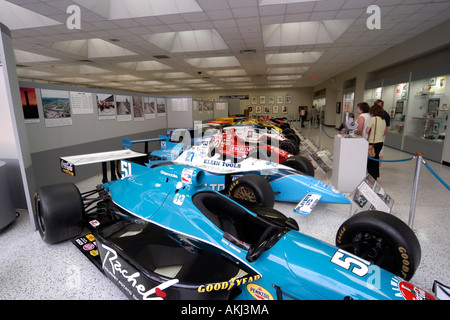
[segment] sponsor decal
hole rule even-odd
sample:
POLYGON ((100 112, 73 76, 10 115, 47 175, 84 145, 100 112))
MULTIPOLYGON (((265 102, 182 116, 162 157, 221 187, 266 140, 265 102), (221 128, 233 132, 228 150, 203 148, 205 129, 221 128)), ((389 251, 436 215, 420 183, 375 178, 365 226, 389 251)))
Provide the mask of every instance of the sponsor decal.
POLYGON ((61 167, 61 171, 72 176, 75 176, 75 166, 74 164, 62 159, 61 159, 60 163, 61 167))
POLYGON ((178 179, 178 176, 175 174, 170 173, 166 172, 163 170, 162 170, 159 172, 163 175, 168 176, 173 178, 178 179))
POLYGON ((258 285, 254 284, 250 284, 246 286, 248 291, 255 299, 260 300, 274 300, 272 295, 264 288, 258 285))
POLYGON ((130 267, 122 260, 120 258, 115 250, 103 244, 100 247, 106 251, 102 262, 102 268, 115 282, 116 280, 118 286, 134 299, 151 300, 161 300, 167 297, 167 293, 163 291, 179 282, 179 279, 174 279, 164 282, 153 288, 150 288, 149 283, 141 274, 140 272, 135 269, 130 267))
POLYGON ((262 277, 259 275, 254 275, 256 276, 252 276, 243 278, 236 279, 238 278, 233 278, 228 281, 217 283, 213 283, 199 286, 198 288, 198 292, 209 292, 214 291, 225 290, 229 291, 230 290, 236 286, 239 286, 243 284, 253 282, 258 280, 262 277))
POLYGON ((430 294, 424 290, 410 283, 405 281, 401 278, 396 276, 396 277, 392 278, 391 282, 392 290, 396 292, 394 296, 402 297, 406 300, 436 300, 435 297, 430 294))
POLYGON ((95 245, 92 243, 85 243, 87 244, 83 245, 83 250, 88 251, 94 250, 95 249, 95 245))
POLYGON ((181 175, 182 179, 183 184, 184 183, 191 184, 192 182, 192 178, 194 170, 192 169, 184 168, 181 175))
POLYGON ((89 224, 93 227, 95 227, 95 228, 99 226, 100 224, 98 220, 92 220, 88 222, 90 223, 89 224))
POLYGON ((204 160, 204 164, 216 166, 225 167, 237 168, 241 168, 241 164, 237 163, 229 163, 222 161, 206 159, 204 160))

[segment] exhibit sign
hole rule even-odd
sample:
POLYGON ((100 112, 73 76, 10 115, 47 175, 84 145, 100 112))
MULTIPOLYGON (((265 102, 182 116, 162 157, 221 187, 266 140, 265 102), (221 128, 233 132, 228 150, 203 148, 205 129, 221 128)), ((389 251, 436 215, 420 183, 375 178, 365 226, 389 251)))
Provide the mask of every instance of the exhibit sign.
POLYGON ((392 208, 394 204, 394 200, 389 196, 375 179, 371 175, 367 174, 365 178, 358 186, 353 192, 350 197, 352 201, 352 208, 356 206, 356 211, 352 209, 355 213, 360 211, 375 210, 390 213, 392 208))
POLYGON ((72 114, 93 114, 94 112, 93 96, 92 93, 86 92, 77 92, 71 91, 70 94, 70 101, 72 109, 72 114))

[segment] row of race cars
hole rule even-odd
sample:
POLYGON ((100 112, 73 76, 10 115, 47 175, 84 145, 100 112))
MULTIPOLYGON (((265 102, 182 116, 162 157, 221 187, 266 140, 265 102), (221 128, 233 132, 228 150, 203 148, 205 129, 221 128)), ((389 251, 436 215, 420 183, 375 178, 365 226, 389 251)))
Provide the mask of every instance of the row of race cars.
MULTIPOLYGON (((292 154, 283 155, 266 137, 256 143, 249 141, 257 131, 254 126, 226 126, 222 125, 197 137, 188 136, 189 130, 184 130, 182 140, 179 130, 158 138, 135 141, 123 140, 124 150, 76 156, 61 157, 61 169, 74 176, 76 166, 102 162, 104 181, 94 190, 82 193, 71 183, 39 187, 35 199, 35 217, 42 239, 49 244, 70 240, 131 299, 228 299, 232 300, 315 299, 436 299, 432 295, 408 282, 420 263, 420 244, 411 229, 399 219, 387 213, 370 211, 358 213, 343 223, 336 234, 336 247, 301 233, 296 221, 272 208, 275 201, 297 202, 294 212, 308 214, 317 202, 349 204, 349 200, 337 190, 313 177, 314 169, 308 159, 292 154), (131 150, 134 143, 160 142, 161 148, 148 154, 131 150), (106 163, 111 163, 111 181, 107 179, 106 163), (268 158, 258 159, 262 149, 268 158), (288 165, 291 158, 295 165, 288 165)), ((435 281, 436 291, 445 287, 435 281)))

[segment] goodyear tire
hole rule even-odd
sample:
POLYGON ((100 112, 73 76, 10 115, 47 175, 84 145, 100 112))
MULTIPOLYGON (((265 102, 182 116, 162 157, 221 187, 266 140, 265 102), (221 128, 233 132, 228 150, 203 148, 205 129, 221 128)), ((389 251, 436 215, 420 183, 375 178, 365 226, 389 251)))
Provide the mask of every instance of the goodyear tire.
POLYGON ((274 205, 275 200, 273 191, 269 183, 261 176, 256 175, 252 174, 248 174, 244 176, 239 178, 232 183, 228 191, 228 197, 237 202, 247 207, 259 205, 272 208, 274 205))
POLYGON ((80 234, 83 229, 83 223, 84 205, 78 188, 73 183, 62 183, 59 184, 41 187, 37 190, 34 201, 35 207, 35 218, 38 229, 42 239, 45 243, 53 244, 70 239, 80 234))
POLYGON ((390 214, 378 211, 364 211, 353 216, 344 222, 339 229, 336 236, 336 245, 341 248, 362 258, 386 270, 407 280, 411 279, 415 272, 420 262, 421 256, 421 250, 419 242, 413 231, 401 220, 390 214))
POLYGON ((290 128, 287 128, 283 130, 282 133, 284 135, 290 134, 294 133, 295 135, 295 131, 294 130, 290 128))
POLYGON ((279 148, 289 153, 294 155, 298 155, 300 150, 299 147, 299 145, 294 143, 292 140, 284 140, 279 143, 279 148))
POLYGON ((314 167, 311 162, 307 158, 302 156, 297 155, 295 156, 289 157, 282 162, 282 165, 284 165, 294 169, 309 176, 314 177, 315 171, 314 167))

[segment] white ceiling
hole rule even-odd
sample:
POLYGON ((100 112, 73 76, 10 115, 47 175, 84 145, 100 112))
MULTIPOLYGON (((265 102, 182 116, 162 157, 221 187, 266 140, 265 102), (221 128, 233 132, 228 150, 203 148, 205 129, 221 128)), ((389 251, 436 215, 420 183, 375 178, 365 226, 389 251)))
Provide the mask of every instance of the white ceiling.
POLYGON ((0 22, 11 28, 18 72, 20 79, 30 79, 145 92, 200 90, 216 89, 313 86, 445 21, 450 17, 450 0, 444 0, 178 0, 0 0, 0 22), (381 7, 381 30, 369 30, 366 25, 369 15, 366 11, 369 4, 381 7), (81 7, 81 30, 70 30, 65 23, 70 15, 66 11, 71 4, 81 7))

